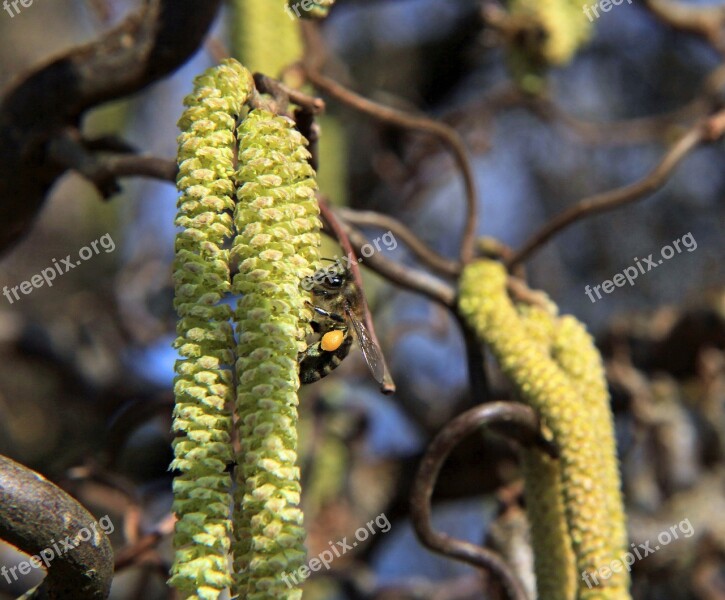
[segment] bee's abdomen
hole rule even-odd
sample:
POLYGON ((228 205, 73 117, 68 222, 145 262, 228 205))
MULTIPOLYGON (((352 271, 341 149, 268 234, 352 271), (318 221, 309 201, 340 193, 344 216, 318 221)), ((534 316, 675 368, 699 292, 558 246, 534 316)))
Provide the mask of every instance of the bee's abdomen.
POLYGON ((339 365, 349 352, 352 342, 352 335, 347 334, 341 345, 334 352, 327 352, 321 349, 320 342, 313 344, 307 348, 307 350, 299 354, 298 359, 300 367, 300 380, 301 384, 305 384, 312 383, 321 379, 329 374, 339 365))

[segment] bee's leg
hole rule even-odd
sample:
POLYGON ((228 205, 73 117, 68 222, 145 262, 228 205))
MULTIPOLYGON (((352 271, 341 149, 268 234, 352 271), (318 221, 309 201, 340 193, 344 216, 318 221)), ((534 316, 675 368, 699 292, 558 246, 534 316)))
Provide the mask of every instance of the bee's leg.
POLYGON ((319 314, 324 316, 332 320, 340 323, 344 323, 346 322, 344 317, 336 313, 333 313, 315 305, 312 305, 313 310, 319 314))

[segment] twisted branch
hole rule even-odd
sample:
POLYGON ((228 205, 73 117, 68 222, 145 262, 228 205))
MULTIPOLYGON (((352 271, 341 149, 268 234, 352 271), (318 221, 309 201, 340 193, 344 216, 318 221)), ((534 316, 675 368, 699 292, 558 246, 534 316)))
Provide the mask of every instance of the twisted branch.
POLYGON ((146 0, 142 9, 131 15, 117 27, 92 43, 75 48, 27 75, 6 91, 0 105, 0 219, 4 225, 0 233, 0 250, 7 249, 26 233, 52 185, 69 168, 66 163, 57 161, 48 154, 49 143, 69 130, 77 129, 84 112, 102 103, 134 93, 174 71, 197 50, 218 10, 221 0, 211 0, 201 3, 190 0, 146 0))
POLYGON ((450 452, 467 436, 487 425, 508 425, 507 434, 525 447, 537 445, 551 456, 556 456, 556 450, 541 436, 538 418, 532 409, 522 404, 510 402, 494 402, 481 405, 467 411, 449 422, 430 444, 420 464, 411 496, 411 514, 413 526, 421 543, 433 551, 492 572, 502 581, 509 597, 514 600, 527 600, 527 596, 520 583, 500 556, 492 551, 468 542, 456 539, 433 529, 431 517, 431 500, 436 481, 443 465, 450 452))
POLYGON ((526 242, 513 256, 505 261, 509 270, 515 267, 528 258, 555 235, 574 223, 592 215, 612 210, 644 198, 662 187, 682 160, 703 143, 711 142, 719 138, 725 130, 725 110, 695 125, 672 146, 657 166, 644 178, 632 184, 585 198, 562 212, 547 223, 526 242))
POLYGON ((108 597, 113 575, 113 553, 111 545, 105 534, 96 527, 93 536, 84 541, 79 537, 81 530, 89 530, 96 522, 96 518, 64 491, 37 473, 6 457, 0 455, 0 538, 12 544, 24 552, 32 555, 43 564, 43 557, 48 559, 48 576, 29 598, 53 598, 59 600, 73 600, 80 597, 101 600, 108 597), (54 548, 60 540, 65 540, 67 552, 57 555, 54 548))
POLYGON ((323 75, 308 63, 305 72, 310 82, 339 101, 382 122, 406 129, 427 133, 437 137, 451 152, 463 176, 466 202, 466 218, 461 245, 460 256, 461 262, 466 263, 473 259, 478 217, 478 194, 469 155, 461 138, 455 130, 446 124, 421 116, 412 115, 403 111, 388 107, 363 97, 346 88, 339 83, 323 75))
POLYGON ((338 208, 335 212, 345 221, 353 225, 364 226, 370 226, 389 230, 404 242, 415 255, 428 267, 444 275, 457 276, 460 272, 461 266, 458 261, 453 261, 442 256, 430 248, 404 224, 393 217, 372 211, 359 211, 346 208, 338 208))

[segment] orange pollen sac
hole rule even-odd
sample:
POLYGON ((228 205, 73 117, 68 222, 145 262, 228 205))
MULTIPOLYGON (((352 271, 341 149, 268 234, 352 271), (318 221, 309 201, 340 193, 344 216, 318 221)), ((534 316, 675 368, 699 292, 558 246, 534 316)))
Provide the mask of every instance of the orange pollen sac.
POLYGON ((322 350, 329 352, 335 351, 340 347, 343 342, 344 338, 344 332, 340 330, 332 330, 323 335, 321 339, 321 346, 322 350))

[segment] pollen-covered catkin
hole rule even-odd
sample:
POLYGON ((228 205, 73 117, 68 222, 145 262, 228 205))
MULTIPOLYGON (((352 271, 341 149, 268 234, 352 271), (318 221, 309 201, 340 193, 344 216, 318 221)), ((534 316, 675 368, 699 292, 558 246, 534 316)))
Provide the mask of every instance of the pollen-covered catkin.
POLYGON ((228 256, 223 244, 232 233, 234 132, 235 122, 253 85, 250 74, 235 61, 228 61, 196 78, 193 91, 184 101, 186 108, 179 122, 178 156, 179 170, 177 185, 180 192, 176 224, 182 228, 176 236, 174 265, 175 307, 179 316, 175 345, 182 357, 175 365, 175 402, 173 429, 178 435, 173 444, 175 458, 170 467, 179 471, 173 482, 174 499, 173 509, 177 517, 174 537, 175 555, 170 581, 186 598, 213 600, 232 582, 227 561, 231 531, 230 510, 230 477, 225 468, 232 457, 230 436, 231 420, 229 405, 233 396, 231 370, 234 343, 230 308, 219 301, 230 291, 228 256))
POLYGON ((235 311, 238 337, 237 383, 237 406, 240 446, 233 549, 237 593, 248 600, 284 599, 298 600, 302 593, 298 586, 290 587, 280 578, 280 573, 295 571, 304 563, 305 555, 297 455, 298 353, 305 348, 305 339, 311 314, 304 302, 310 298, 301 286, 302 279, 313 274, 318 263, 319 229, 319 209, 315 195, 315 174, 308 162, 307 142, 288 119, 255 108, 239 126, 238 202, 234 218, 238 234, 233 243, 232 260, 239 267, 232 288, 241 298, 235 311))
MULTIPOLYGON (((539 500, 559 493, 576 572, 576 600, 629 600, 629 577, 625 569, 614 573, 608 579, 598 578, 599 584, 589 588, 579 574, 597 572, 625 554, 624 521, 611 412, 599 356, 591 339, 573 317, 553 318, 553 328, 529 315, 522 316, 506 293, 506 271, 501 264, 490 260, 479 260, 465 267, 461 277, 459 308, 463 316, 494 355, 502 370, 511 381, 519 397, 539 413, 544 427, 551 433, 560 453, 558 468, 560 480, 556 491, 550 469, 525 469, 530 499, 532 489, 539 489, 539 500)), ((541 524, 532 526, 539 594, 542 600, 566 598, 570 591, 555 592, 572 580, 569 576, 562 578, 561 571, 568 572, 573 566, 564 564, 557 570, 549 564, 554 555, 565 561, 570 560, 556 532, 562 533, 559 503, 552 501, 547 506, 540 502, 532 517, 551 520, 550 532, 543 536, 541 524)))

